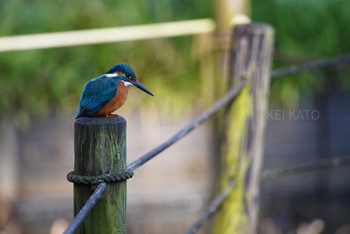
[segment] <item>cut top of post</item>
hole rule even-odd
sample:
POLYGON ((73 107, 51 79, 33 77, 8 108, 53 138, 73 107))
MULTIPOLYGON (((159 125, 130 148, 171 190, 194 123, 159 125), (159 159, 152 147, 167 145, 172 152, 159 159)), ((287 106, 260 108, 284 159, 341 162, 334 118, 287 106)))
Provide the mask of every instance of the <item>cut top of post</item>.
POLYGON ((119 116, 115 116, 117 117, 111 117, 107 118, 101 117, 78 117, 80 118, 76 119, 75 124, 86 125, 97 125, 110 124, 114 124, 123 122, 127 122, 126 121, 123 117, 119 116))
POLYGON ((75 172, 80 175, 97 176, 107 173, 116 173, 125 170, 126 164, 126 120, 120 116, 111 118, 95 117, 80 117, 75 122, 75 172))

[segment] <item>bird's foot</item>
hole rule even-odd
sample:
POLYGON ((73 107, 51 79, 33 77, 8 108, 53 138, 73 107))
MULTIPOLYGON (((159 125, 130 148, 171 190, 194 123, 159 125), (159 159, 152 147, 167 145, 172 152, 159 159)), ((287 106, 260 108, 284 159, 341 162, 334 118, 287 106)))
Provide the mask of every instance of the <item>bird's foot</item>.
POLYGON ((116 114, 111 114, 113 113, 109 114, 106 114, 106 117, 109 118, 114 118, 119 116, 116 114))

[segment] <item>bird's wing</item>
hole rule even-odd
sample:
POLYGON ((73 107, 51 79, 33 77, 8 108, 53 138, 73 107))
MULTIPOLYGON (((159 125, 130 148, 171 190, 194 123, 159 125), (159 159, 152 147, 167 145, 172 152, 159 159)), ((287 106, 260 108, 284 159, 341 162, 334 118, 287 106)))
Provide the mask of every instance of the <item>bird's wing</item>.
POLYGON ((82 95, 80 100, 80 104, 78 112, 76 118, 80 116, 93 116, 97 112, 107 103, 112 100, 116 92, 118 87, 118 83, 116 79, 108 78, 103 75, 93 79, 88 82, 84 87, 82 95))

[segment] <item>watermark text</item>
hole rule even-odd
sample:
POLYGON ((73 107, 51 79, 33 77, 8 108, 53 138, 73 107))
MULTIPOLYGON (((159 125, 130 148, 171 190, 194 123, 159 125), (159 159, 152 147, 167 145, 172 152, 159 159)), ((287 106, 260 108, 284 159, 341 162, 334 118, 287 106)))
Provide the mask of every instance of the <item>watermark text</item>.
POLYGON ((318 120, 320 117, 320 112, 317 110, 306 110, 308 109, 300 110, 286 110, 282 109, 280 110, 268 110, 267 114, 267 118, 270 120, 318 120))

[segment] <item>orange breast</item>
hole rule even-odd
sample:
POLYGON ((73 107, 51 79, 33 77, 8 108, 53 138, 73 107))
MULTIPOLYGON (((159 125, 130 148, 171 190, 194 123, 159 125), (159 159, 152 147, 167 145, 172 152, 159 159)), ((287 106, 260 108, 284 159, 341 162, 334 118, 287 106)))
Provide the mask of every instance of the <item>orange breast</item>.
POLYGON ((113 99, 109 102, 101 109, 96 113, 96 116, 104 116, 108 114, 110 114, 118 109, 125 103, 128 93, 128 87, 126 87, 122 81, 118 80, 118 88, 115 95, 113 99))

